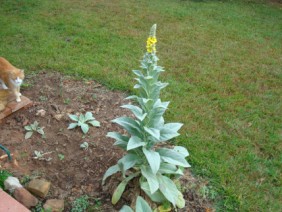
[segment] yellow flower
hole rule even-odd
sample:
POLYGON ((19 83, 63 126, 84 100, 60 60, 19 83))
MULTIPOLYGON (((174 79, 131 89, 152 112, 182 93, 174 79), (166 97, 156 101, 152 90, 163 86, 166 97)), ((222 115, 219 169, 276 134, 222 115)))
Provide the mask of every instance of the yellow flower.
POLYGON ((157 45, 155 45, 157 41, 156 37, 154 37, 150 36, 147 40, 147 46, 146 44, 147 52, 149 53, 156 52, 156 48, 155 46, 157 45))

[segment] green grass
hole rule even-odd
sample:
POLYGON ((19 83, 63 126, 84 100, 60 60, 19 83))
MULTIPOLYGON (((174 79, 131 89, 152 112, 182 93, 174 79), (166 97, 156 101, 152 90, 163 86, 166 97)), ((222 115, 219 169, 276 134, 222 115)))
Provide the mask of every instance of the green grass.
POLYGON ((279 211, 281 206, 279 199, 281 193, 282 131, 281 127, 282 119, 281 77, 282 61, 282 7, 277 4, 267 3, 263 1, 247 1, 153 0, 124 0, 98 1, 58 0, 50 1, 20 0, 8 1, 0 0, 0 55, 4 56, 17 66, 26 69, 28 74, 42 70, 55 70, 61 73, 83 77, 93 78, 111 88, 131 91, 134 83, 131 70, 139 68, 139 62, 145 50, 145 43, 149 29, 153 23, 158 23, 158 42, 157 47, 160 64, 168 70, 162 75, 162 81, 169 82, 170 86, 163 92, 162 99, 171 100, 170 109, 166 114, 167 121, 179 121, 185 123, 180 135, 175 141, 187 147, 191 155, 188 159, 192 166, 192 172, 208 178, 212 186, 220 195, 216 202, 216 208, 225 211, 279 211))

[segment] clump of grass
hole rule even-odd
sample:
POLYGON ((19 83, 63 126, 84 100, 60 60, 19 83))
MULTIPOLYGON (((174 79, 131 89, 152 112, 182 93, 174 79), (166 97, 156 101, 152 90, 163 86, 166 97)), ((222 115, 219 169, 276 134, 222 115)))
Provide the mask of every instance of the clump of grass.
POLYGON ((3 190, 4 188, 4 183, 6 179, 10 176, 12 176, 12 174, 5 170, 0 170, 0 186, 3 190))

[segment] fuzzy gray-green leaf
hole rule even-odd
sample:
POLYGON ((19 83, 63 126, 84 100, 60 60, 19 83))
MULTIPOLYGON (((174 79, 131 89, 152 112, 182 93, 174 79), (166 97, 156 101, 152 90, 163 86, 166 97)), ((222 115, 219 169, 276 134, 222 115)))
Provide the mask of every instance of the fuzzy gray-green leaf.
POLYGON ((71 114, 68 115, 70 119, 77 122, 79 120, 78 116, 71 114))
POLYGON ((137 198, 136 205, 136 212, 152 212, 152 210, 149 205, 142 197, 138 196, 137 198))
POLYGON ((88 123, 95 127, 100 127, 100 122, 96 120, 91 120, 86 122, 88 123))
POLYGON ((142 174, 146 179, 149 185, 150 190, 151 194, 152 194, 158 190, 159 188, 159 183, 155 174, 154 175, 150 167, 148 166, 141 166, 141 172, 142 174))
POLYGON ((25 134, 25 139, 27 139, 31 138, 31 137, 33 133, 33 131, 30 131, 25 134))
POLYGON ((127 151, 133 149, 137 148, 141 146, 145 146, 147 144, 141 140, 143 139, 140 139, 140 138, 136 136, 132 136, 129 140, 127 146, 127 151))
POLYGON ((151 168, 153 173, 156 174, 158 172, 160 165, 161 162, 160 155, 159 153, 152 150, 147 150, 144 146, 143 149, 142 149, 151 168))
POLYGON ((81 129, 85 135, 88 131, 89 129, 89 126, 87 124, 83 123, 81 125, 81 129))
POLYGON ((125 205, 120 209, 120 211, 118 212, 134 212, 129 206, 125 205))
POLYGON ((79 125, 76 123, 73 123, 69 124, 69 125, 67 129, 73 129, 79 125))
POLYGON ((109 168, 108 169, 105 173, 102 180, 102 184, 104 184, 105 180, 110 176, 118 172, 119 171, 120 171, 119 167, 116 163, 116 165, 112 166, 109 168))
POLYGON ((173 150, 165 148, 160 148, 162 149, 158 149, 157 151, 160 155, 163 161, 164 161, 171 164, 178 165, 184 167, 190 167, 190 166, 183 155, 173 150))

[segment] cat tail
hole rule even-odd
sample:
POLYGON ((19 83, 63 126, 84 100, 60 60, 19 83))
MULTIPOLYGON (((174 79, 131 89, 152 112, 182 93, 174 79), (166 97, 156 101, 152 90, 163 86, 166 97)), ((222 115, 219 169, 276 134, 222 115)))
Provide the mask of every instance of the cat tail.
POLYGON ((10 95, 10 92, 7 90, 5 90, 1 89, 0 92, 0 111, 4 110, 8 102, 8 99, 10 95))

